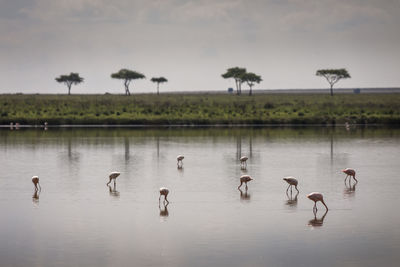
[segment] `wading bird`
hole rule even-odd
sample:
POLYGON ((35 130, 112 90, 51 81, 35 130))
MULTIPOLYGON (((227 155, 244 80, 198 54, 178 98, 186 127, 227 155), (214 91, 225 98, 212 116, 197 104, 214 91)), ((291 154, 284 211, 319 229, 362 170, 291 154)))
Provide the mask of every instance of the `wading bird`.
POLYGON ((293 178, 295 177, 289 176, 288 177, 284 177, 283 180, 285 180, 289 185, 286 191, 287 193, 290 187, 291 193, 292 191, 292 186, 295 186, 295 190, 296 189, 298 193, 300 191, 297 188, 298 183, 297 179, 293 178))
POLYGON ((241 166, 242 168, 246 168, 247 167, 247 163, 248 157, 246 156, 242 156, 240 159, 241 166))
POLYGON ((39 181, 39 177, 37 176, 33 176, 32 179, 32 181, 34 185, 36 190, 38 190, 38 185, 40 190, 41 190, 41 187, 39 181))
POLYGON ((313 212, 314 210, 316 211, 318 210, 317 207, 316 203, 319 201, 323 202, 322 203, 326 208, 327 211, 328 209, 328 208, 323 199, 323 195, 321 193, 317 192, 313 192, 309 194, 308 193, 307 198, 308 198, 313 201, 314 201, 315 205, 314 203, 313 212))
POLYGON ((182 155, 178 155, 177 158, 177 163, 178 167, 182 167, 183 166, 183 162, 184 156, 182 155))
POLYGON ((254 180, 248 175, 242 175, 240 178, 240 185, 238 187, 239 190, 240 188, 241 187, 244 182, 247 190, 247 187, 248 189, 247 182, 248 182, 252 180, 254 180))
POLYGON ((346 174, 346 177, 344 181, 345 183, 347 179, 350 175, 350 180, 352 176, 354 180, 358 183, 358 181, 355 177, 356 173, 354 169, 348 168, 345 169, 341 171, 346 174))
POLYGON ((169 202, 167 198, 168 194, 169 194, 169 190, 167 188, 163 187, 162 186, 159 190, 160 194, 159 199, 159 204, 160 202, 161 197, 163 194, 164 198, 164 201, 167 201, 168 204, 169 202))
POLYGON ((120 174, 120 172, 114 172, 110 173, 109 177, 109 181, 106 185, 108 186, 111 182, 113 179, 114 181, 114 187, 116 184, 116 179, 120 174))

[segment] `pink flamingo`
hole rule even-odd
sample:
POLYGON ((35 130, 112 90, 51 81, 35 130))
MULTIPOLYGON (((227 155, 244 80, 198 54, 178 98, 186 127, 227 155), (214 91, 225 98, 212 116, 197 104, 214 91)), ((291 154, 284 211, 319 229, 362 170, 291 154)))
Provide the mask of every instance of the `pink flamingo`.
POLYGON ((38 184, 41 191, 41 187, 39 183, 39 179, 38 176, 33 176, 32 179, 32 181, 35 187, 35 190, 38 190, 38 184))
POLYGON ((354 169, 348 168, 345 169, 341 171, 346 174, 346 177, 344 181, 345 183, 347 179, 350 175, 350 180, 352 176, 353 178, 357 183, 358 181, 355 177, 356 173, 354 169))
POLYGON ((295 190, 296 189, 298 193, 300 191, 297 188, 298 183, 297 179, 293 178, 295 177, 289 176, 288 177, 284 177, 283 180, 285 180, 289 185, 286 191, 287 193, 290 187, 291 193, 292 191, 292 186, 295 186, 295 190))
POLYGON ((111 182, 113 179, 114 181, 114 187, 116 184, 116 179, 120 174, 120 172, 114 172, 110 173, 109 177, 109 181, 106 185, 108 186, 111 182))
POLYGON ((323 199, 323 195, 321 193, 317 192, 313 192, 309 194, 308 193, 307 198, 308 198, 313 201, 314 201, 315 204, 314 205, 313 210, 317 211, 317 208, 316 203, 319 201, 321 201, 324 206, 325 206, 327 211, 328 211, 328 208, 323 199))
POLYGON ((247 163, 248 157, 246 156, 242 156, 240 159, 241 167, 245 169, 247 167, 247 163))
POLYGON ((169 193, 169 189, 164 187, 161 187, 159 190, 160 194, 159 199, 159 204, 160 202, 161 197, 163 194, 164 198, 164 201, 167 201, 168 204, 169 202, 167 198, 167 197, 169 193))
POLYGON ((182 155, 178 155, 177 158, 177 162, 178 168, 182 168, 183 164, 183 162, 184 156, 182 155))
POLYGON ((240 178, 240 185, 238 186, 238 190, 242 185, 244 182, 246 186, 246 190, 248 188, 247 183, 248 182, 252 180, 254 180, 248 175, 242 175, 240 178))

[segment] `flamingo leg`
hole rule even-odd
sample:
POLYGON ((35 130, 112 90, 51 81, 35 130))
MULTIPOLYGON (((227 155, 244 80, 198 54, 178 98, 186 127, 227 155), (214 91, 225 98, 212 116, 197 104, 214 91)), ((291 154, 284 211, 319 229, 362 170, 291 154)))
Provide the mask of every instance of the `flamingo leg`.
POLYGON ((290 183, 286 191, 287 192, 288 192, 290 185, 290 183))
POLYGON ((108 186, 111 182, 112 179, 110 178, 109 182, 106 184, 108 186))
POLYGON ((247 182, 245 182, 245 188, 247 192, 248 189, 247 182))
POLYGON ((321 201, 326 208, 327 212, 328 211, 328 207, 327 206, 323 200, 321 200, 321 201))
POLYGON ((242 181, 238 187, 238 189, 242 186, 243 182, 242 181))
POLYGON ((358 183, 358 181, 355 177, 355 174, 353 177, 356 182, 358 183))
POLYGON ((160 203, 161 195, 160 193, 159 199, 159 203, 160 203))
POLYGON ((166 200, 168 204, 169 202, 167 198, 167 195, 165 195, 165 202, 166 200))
POLYGON ((295 188, 299 194, 299 191, 297 187, 297 185, 295 185, 295 188))

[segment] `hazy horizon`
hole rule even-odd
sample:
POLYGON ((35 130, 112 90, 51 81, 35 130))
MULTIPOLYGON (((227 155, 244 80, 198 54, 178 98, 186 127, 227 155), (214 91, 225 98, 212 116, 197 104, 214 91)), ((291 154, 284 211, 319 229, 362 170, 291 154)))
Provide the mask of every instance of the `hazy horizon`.
POLYGON ((122 68, 128 68, 146 74, 146 79, 132 82, 131 93, 156 91, 156 85, 150 81, 151 77, 164 76, 170 81, 160 86, 160 92, 177 91, 225 90, 234 86, 233 80, 223 80, 221 76, 228 67, 239 66, 262 76, 263 82, 254 89, 327 88, 329 84, 322 78, 315 76, 316 69, 325 68, 346 68, 352 77, 337 84, 339 88, 400 87, 400 78, 397 73, 400 68, 400 36, 397 31, 400 24, 400 2, 392 0, 377 1, 365 0, 333 1, 278 0, 258 1, 230 0, 212 1, 161 0, 157 1, 129 0, 108 1, 104 0, 16 0, 12 1, 0 0, 0 71, 2 80, 0 93, 66 93, 66 87, 56 82, 54 77, 76 71, 86 80, 82 85, 72 87, 72 93, 124 93, 122 81, 110 79, 110 74, 122 68))

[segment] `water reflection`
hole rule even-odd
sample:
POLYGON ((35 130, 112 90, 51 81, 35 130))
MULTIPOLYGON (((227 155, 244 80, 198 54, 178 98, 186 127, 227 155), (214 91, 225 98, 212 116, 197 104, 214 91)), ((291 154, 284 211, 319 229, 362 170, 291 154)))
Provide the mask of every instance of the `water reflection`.
POLYGON ((324 220, 328 212, 327 209, 321 218, 317 218, 316 215, 317 215, 317 211, 314 210, 313 212, 314 214, 314 218, 310 220, 309 219, 308 225, 314 227, 319 227, 323 226, 324 220))
POLYGON ((169 212, 167 207, 169 204, 169 202, 163 202, 161 206, 161 204, 159 201, 159 216, 162 217, 167 217, 169 216, 169 212))
POLYGON ((241 189, 237 189, 240 191, 240 199, 246 201, 250 201, 251 197, 252 196, 248 193, 248 189, 246 187, 244 194, 243 191, 241 189))
POLYGON ((350 180, 349 183, 345 183, 345 185, 344 194, 351 197, 355 195, 356 187, 357 183, 356 181, 353 185, 350 180))
POLYGON ((34 193, 32 197, 33 204, 34 203, 38 204, 37 203, 39 202, 39 198, 41 190, 39 190, 36 188, 35 187, 34 193))
POLYGON ((113 186, 108 185, 109 191, 110 196, 117 197, 117 198, 120 197, 120 193, 121 192, 117 191, 115 182, 113 186))
POLYGON ((286 202, 286 206, 287 205, 291 207, 296 207, 297 205, 298 198, 299 192, 296 193, 294 197, 293 196, 292 192, 291 191, 289 195, 289 193, 287 190, 286 194, 288 198, 286 202))

